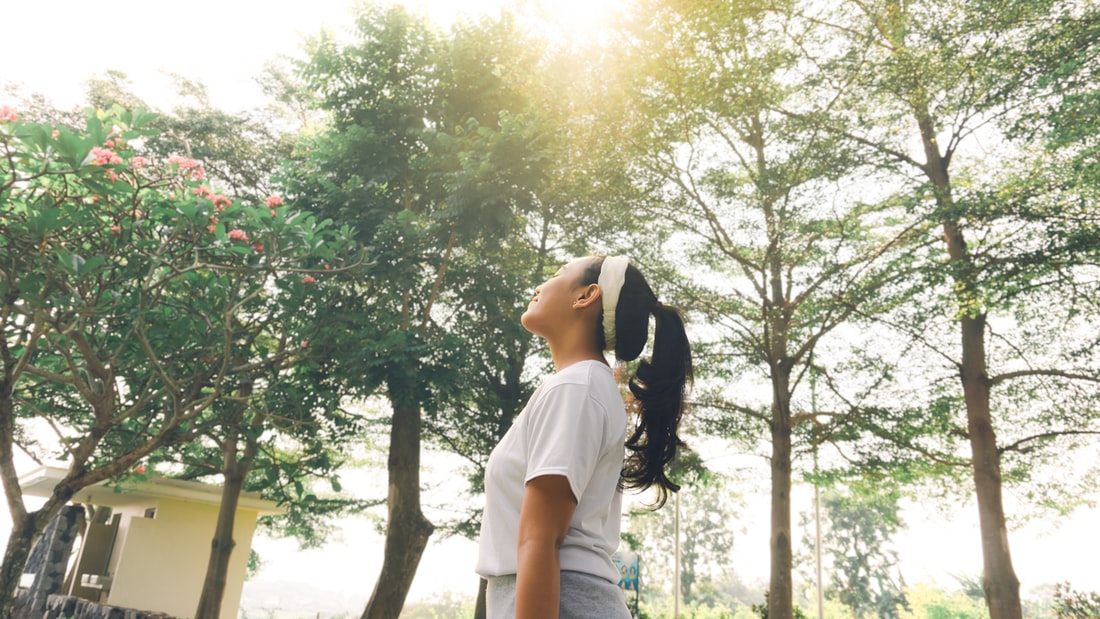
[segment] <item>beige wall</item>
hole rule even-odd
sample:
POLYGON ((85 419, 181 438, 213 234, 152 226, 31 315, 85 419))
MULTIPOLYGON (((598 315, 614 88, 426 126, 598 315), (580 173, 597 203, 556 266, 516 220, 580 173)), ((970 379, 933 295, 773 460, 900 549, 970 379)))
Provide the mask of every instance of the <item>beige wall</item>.
MULTIPOLYGON (((162 612, 185 619, 190 619, 194 616, 206 571, 217 514, 217 506, 161 498, 154 518, 142 518, 144 510, 128 513, 123 517, 112 568, 113 580, 107 603, 124 607, 162 612)), ((227 584, 222 606, 221 619, 236 619, 257 512, 250 510, 238 510, 235 521, 234 538, 237 544, 231 556, 227 584)))

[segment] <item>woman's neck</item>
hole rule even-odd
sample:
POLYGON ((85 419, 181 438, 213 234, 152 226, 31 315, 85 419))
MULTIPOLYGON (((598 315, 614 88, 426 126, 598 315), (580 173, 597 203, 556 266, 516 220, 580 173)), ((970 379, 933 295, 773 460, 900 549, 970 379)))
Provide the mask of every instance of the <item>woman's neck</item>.
POLYGON ((597 361, 607 365, 607 361, 602 352, 590 345, 567 345, 560 343, 556 346, 552 341, 550 344, 551 355, 555 368, 555 372, 560 372, 573 364, 585 361, 597 361))

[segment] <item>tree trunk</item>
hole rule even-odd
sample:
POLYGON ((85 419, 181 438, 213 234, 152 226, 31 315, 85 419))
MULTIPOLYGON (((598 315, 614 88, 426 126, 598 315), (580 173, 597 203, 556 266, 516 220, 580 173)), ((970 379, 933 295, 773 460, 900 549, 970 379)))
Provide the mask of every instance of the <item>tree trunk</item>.
POLYGON ((23 571, 34 543, 41 531, 34 531, 36 519, 29 517, 24 517, 13 523, 0 570, 0 617, 13 617, 17 590, 23 571))
MULTIPOLYGON (((983 587, 991 619, 1022 619, 1022 607, 1019 592, 1019 582, 1013 569, 1002 497, 1002 480, 1000 470, 1000 458, 990 410, 990 382, 988 377, 985 344, 985 313, 974 315, 965 315, 960 319, 961 331, 962 361, 960 373, 967 415, 968 435, 972 452, 972 470, 978 507, 983 560, 983 587)), ((952 259, 969 260, 961 230, 953 224, 944 224, 945 236, 952 259)))
POLYGON ((419 476, 421 421, 421 407, 417 404, 401 404, 390 394, 394 409, 388 460, 388 517, 384 547, 384 557, 382 569, 367 606, 362 615, 362 619, 398 619, 423 553, 434 528, 421 512, 419 476))
MULTIPOLYGON (((13 616, 18 585, 33 546, 52 516, 39 517, 39 512, 27 513, 13 460, 14 410, 11 395, 11 379, 0 381, 0 458, 0 482, 3 486, 12 525, 0 570, 0 618, 13 616)), ((55 505, 55 501, 50 501, 42 509, 55 505)), ((59 505, 54 511, 61 510, 59 505)))
POLYGON ((793 615, 793 601, 791 523, 791 427, 789 377, 789 369, 783 363, 772 363, 773 398, 771 427, 772 441, 771 474, 772 481, 771 500, 770 564, 770 579, 768 599, 768 619, 791 619, 793 615))
MULTIPOLYGON (((1022 619, 1022 608, 1019 593, 1019 583, 1012 564, 1002 497, 1002 480, 1000 472, 1000 457, 993 428, 990 406, 990 388, 985 343, 986 316, 983 309, 975 307, 977 295, 973 260, 958 220, 950 219, 943 223, 944 238, 951 265, 951 275, 958 297, 957 310, 960 314, 961 356, 960 376, 967 415, 968 432, 972 453, 972 469, 979 512, 980 533, 983 557, 983 586, 990 619, 1022 619)), ((952 190, 947 161, 941 153, 936 138, 935 126, 926 105, 915 109, 927 162, 925 171, 934 188, 937 201, 941 207, 953 206, 952 190)))
POLYGON ((237 462, 237 442, 231 439, 225 445, 223 470, 224 484, 215 531, 211 544, 211 550, 203 586, 196 612, 196 618, 215 619, 221 616, 221 607, 227 582, 229 560, 236 545, 233 535, 236 513, 245 478, 249 469, 250 460, 237 462))

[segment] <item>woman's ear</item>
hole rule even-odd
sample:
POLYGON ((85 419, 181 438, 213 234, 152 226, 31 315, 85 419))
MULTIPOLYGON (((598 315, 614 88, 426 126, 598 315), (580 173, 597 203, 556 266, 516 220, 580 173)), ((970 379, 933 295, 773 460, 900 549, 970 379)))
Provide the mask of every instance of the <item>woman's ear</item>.
POLYGON ((599 303, 602 296, 602 292, 597 284, 589 284, 581 289, 579 298, 573 304, 573 308, 584 308, 596 305, 599 303))

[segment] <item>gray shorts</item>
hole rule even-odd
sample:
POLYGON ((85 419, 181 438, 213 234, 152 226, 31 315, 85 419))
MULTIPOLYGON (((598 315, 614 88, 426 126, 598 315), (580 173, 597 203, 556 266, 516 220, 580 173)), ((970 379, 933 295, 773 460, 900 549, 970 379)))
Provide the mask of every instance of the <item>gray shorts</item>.
MULTIPOLYGON (((627 607, 624 593, 617 585, 597 576, 585 573, 563 570, 560 574, 560 619, 630 619, 631 615, 627 607)), ((515 615, 515 591, 516 579, 515 575, 489 578, 486 599, 486 619, 513 619, 515 615)))

